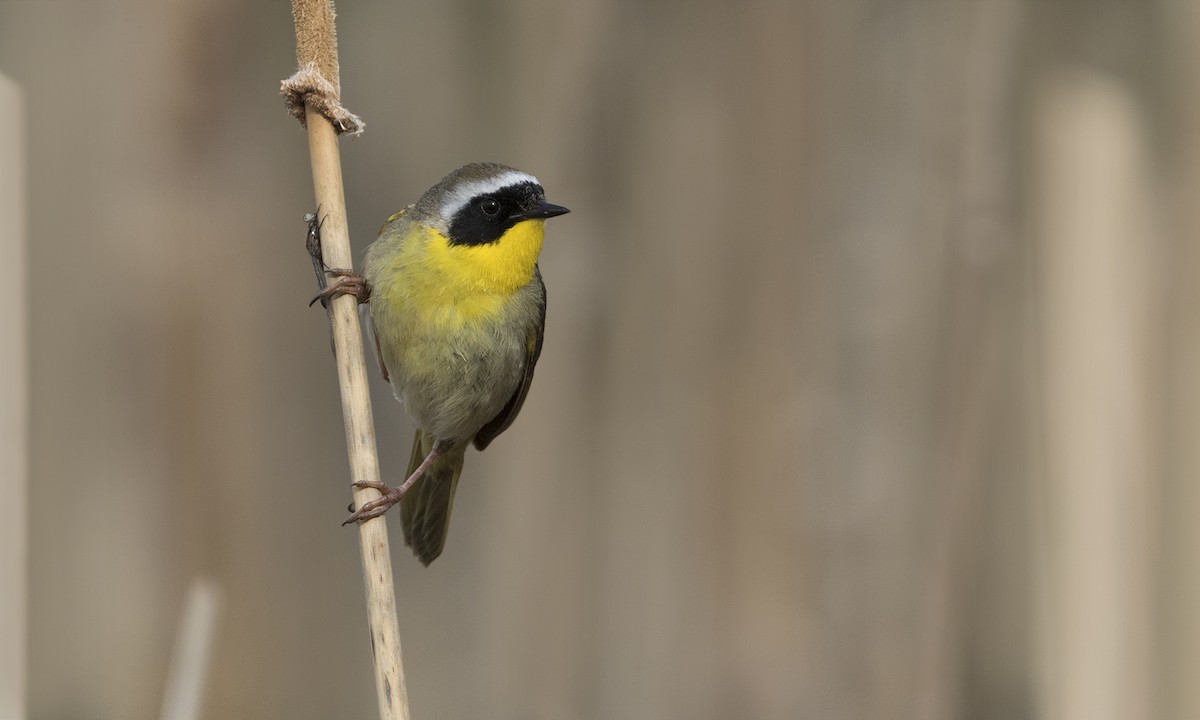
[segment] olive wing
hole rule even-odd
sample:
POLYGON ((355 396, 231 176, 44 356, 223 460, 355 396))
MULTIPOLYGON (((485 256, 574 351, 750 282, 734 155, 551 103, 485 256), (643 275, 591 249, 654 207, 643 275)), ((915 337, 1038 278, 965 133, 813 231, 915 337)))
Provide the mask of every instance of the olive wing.
POLYGON ((498 414, 477 432, 472 442, 479 451, 485 449, 494 439, 511 425, 521 410, 531 384, 536 364, 542 350, 546 310, 545 287, 539 272, 534 279, 542 288, 538 320, 531 329, 526 344, 526 357, 521 379, 512 396, 498 414))

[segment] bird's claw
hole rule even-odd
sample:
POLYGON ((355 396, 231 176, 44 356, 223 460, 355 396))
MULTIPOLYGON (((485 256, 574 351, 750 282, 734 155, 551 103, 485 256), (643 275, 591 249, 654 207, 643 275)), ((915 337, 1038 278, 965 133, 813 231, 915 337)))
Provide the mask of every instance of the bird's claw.
POLYGON ((329 300, 340 295, 350 295, 356 297, 359 304, 367 303, 370 298, 370 288, 366 280, 360 275, 352 270, 335 268, 325 271, 338 279, 315 295, 309 303, 310 307, 318 301, 327 309, 329 300))
POLYGON ((394 487, 378 482, 363 481, 351 483, 353 487, 375 489, 381 493, 380 497, 362 504, 362 506, 354 510, 351 514, 342 524, 360 523, 384 514, 391 507, 399 502, 403 496, 406 488, 394 487))

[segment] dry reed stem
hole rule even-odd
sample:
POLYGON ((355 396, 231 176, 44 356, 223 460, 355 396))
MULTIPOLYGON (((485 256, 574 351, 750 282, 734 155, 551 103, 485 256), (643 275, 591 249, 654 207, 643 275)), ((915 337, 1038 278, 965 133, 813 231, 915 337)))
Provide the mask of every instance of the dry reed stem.
MULTIPOLYGON (((338 131, 322 111, 332 104, 341 107, 337 95, 339 85, 332 3, 328 0, 293 0, 299 67, 333 75, 324 79, 334 94, 315 101, 310 92, 304 104, 316 199, 321 215, 323 257, 327 268, 351 268, 352 263, 337 137, 338 131)), ((406 720, 410 717, 402 661, 388 538, 383 516, 359 524, 359 533, 380 715, 383 720, 406 720)), ((352 296, 338 296, 329 303, 351 474, 353 482, 379 482, 380 476, 357 302, 352 296)), ((376 489, 355 489, 354 500, 356 507, 380 496, 376 489)), ((295 92, 295 85, 284 81, 284 93, 295 92)))

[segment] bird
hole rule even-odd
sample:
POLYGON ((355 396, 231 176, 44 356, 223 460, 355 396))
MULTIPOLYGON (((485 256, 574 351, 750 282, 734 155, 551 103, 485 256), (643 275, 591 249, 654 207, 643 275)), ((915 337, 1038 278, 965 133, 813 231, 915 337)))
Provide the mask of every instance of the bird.
POLYGON ((532 175, 498 163, 471 163, 453 171, 406 208, 388 218, 375 241, 367 249, 361 275, 341 268, 328 271, 338 278, 313 300, 353 293, 366 307, 381 372, 416 427, 407 477, 398 487, 376 482, 355 482, 354 486, 376 488, 382 495, 355 508, 344 524, 369 520, 399 503, 405 542, 426 567, 444 550, 453 502, 468 445, 482 450, 513 424, 526 398, 542 350, 546 312, 546 289, 538 266, 546 220, 570 211, 546 201, 542 184, 532 175))

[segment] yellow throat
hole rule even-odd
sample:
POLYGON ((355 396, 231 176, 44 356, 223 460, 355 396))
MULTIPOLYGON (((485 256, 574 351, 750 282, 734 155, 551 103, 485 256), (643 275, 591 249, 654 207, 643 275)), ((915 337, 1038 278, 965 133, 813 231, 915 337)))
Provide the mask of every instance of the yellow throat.
POLYGON ((535 219, 518 222, 493 243, 472 246, 452 244, 446 236, 430 226, 419 226, 413 230, 421 236, 403 244, 404 249, 387 260, 379 270, 382 276, 397 279, 379 286, 378 301, 402 315, 415 312, 422 322, 446 328, 459 328, 489 320, 502 311, 514 293, 532 281, 544 237, 544 219, 535 219))
POLYGON ((432 228, 427 228, 427 260, 429 268, 445 285, 445 289, 458 298, 476 293, 508 295, 532 281, 544 237, 544 219, 534 219, 518 222, 505 232, 496 242, 479 245, 452 245, 447 237, 432 228))

